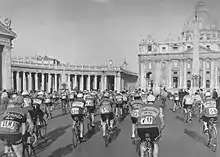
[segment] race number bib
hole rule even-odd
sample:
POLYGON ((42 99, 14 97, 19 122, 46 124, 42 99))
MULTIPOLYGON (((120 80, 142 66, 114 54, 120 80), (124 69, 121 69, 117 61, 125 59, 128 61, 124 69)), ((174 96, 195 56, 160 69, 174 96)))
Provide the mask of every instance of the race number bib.
POLYGON ((148 125, 153 124, 153 117, 151 116, 147 116, 143 118, 141 118, 140 123, 143 125, 148 125))
POLYGON ((93 105, 92 101, 88 100, 86 102, 86 106, 93 106, 93 105))
POLYGON ((74 115, 79 114, 79 108, 72 108, 71 110, 71 114, 74 115))
POLYGON ((209 108, 209 114, 212 115, 216 115, 218 112, 216 108, 209 108))
POLYGON ((103 107, 102 109, 101 107, 101 113, 103 114, 111 112, 109 111, 111 110, 107 107, 103 107))
POLYGON ((42 100, 38 99, 34 99, 33 102, 35 104, 41 104, 42 102, 42 100))
POLYGON ((131 117, 133 117, 137 118, 138 116, 138 114, 139 110, 132 110, 131 113, 131 117))
POLYGON ((5 120, 1 121, 1 128, 12 129, 12 130, 16 128, 15 127, 16 123, 14 121, 8 120, 5 120))

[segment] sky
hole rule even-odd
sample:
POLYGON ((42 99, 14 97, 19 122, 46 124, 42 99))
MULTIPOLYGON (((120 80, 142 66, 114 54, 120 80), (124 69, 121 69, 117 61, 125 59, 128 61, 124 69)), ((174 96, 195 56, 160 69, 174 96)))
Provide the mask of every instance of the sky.
MULTIPOLYGON (((159 40, 165 40, 170 33, 174 35, 178 35, 182 32, 183 25, 192 14, 194 6, 198 0, 0 0, 0 19, 7 17, 11 18, 12 22, 11 28, 17 33, 17 37, 13 42, 12 56, 24 56, 47 55, 58 59, 64 62, 79 65, 99 65, 112 60, 114 65, 121 65, 124 59, 126 59, 131 70, 137 72, 138 70, 138 45, 141 40, 150 34, 155 38, 159 40)), ((203 0, 212 15, 220 22, 220 0, 203 0)))

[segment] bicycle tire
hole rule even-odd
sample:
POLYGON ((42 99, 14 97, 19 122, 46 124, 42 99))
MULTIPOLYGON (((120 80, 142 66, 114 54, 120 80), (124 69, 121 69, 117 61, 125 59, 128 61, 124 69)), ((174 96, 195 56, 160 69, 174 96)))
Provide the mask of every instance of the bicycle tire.
POLYGON ((91 115, 89 115, 87 119, 87 127, 89 133, 92 129, 91 124, 91 115))
POLYGON ((33 145, 29 143, 26 143, 24 149, 26 149, 28 152, 29 156, 33 156, 36 157, 36 153, 33 145))
POLYGON ((32 155, 30 155, 28 150, 25 146, 23 149, 23 157, 30 157, 32 155))
POLYGON ((72 129, 72 138, 73 146, 76 148, 78 144, 78 139, 79 141, 78 137, 79 139, 78 134, 78 132, 76 127, 72 129))
POLYGON ((46 137, 47 133, 47 125, 45 119, 43 119, 42 124, 42 125, 39 129, 40 137, 44 139, 46 137), (42 131, 43 129, 44 133, 43 135, 42 131))
POLYGON ((3 153, 0 157, 8 157, 7 153, 3 153))
POLYGON ((209 140, 209 144, 208 145, 210 149, 211 147, 211 149, 214 153, 217 149, 217 129, 214 127, 212 127, 210 131, 209 136, 212 136, 208 138, 211 140, 209 140), (212 137, 213 136, 215 137, 212 137))

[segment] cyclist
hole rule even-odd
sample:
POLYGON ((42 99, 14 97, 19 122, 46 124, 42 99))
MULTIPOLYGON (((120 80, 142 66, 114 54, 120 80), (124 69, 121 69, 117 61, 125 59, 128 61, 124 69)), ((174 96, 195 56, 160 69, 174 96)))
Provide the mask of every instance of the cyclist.
POLYGON ((79 92, 77 95, 77 97, 71 105, 71 116, 73 120, 73 128, 75 128, 76 122, 76 120, 79 120, 80 124, 80 141, 83 141, 84 139, 83 135, 84 129, 83 120, 84 122, 85 106, 85 102, 83 98, 83 93, 79 92))
POLYGON ((47 94, 46 97, 45 101, 46 109, 46 110, 48 114, 47 113, 47 118, 52 118, 52 99, 51 101, 52 98, 50 94, 47 94))
POLYGON ((158 157, 159 148, 157 139, 160 135, 161 129, 165 126, 164 123, 163 114, 163 110, 157 100, 155 103, 155 96, 150 94, 147 99, 147 104, 145 104, 139 108, 138 116, 137 121, 137 134, 140 138, 141 140, 140 149, 141 157, 144 157, 144 148, 145 134, 149 133, 151 141, 153 142, 153 157, 158 157))
MULTIPOLYGON (((30 114, 25 110, 22 108, 21 109, 23 102, 24 104, 24 100, 22 96, 18 96, 15 98, 10 102, 10 107, 8 108, 0 119, 0 138, 1 140, 10 144, 11 144, 14 151, 17 157, 22 157, 23 155, 23 148, 22 139, 26 132, 26 130, 32 134, 33 130, 33 125, 30 114), (28 124, 29 127, 27 129, 26 124, 28 124)), ((9 149, 7 145, 5 145, 5 153, 7 153, 9 149)))
MULTIPOLYGON (((199 93, 199 91, 198 89, 195 93, 194 100, 194 106, 195 114, 199 114, 200 113, 202 109, 202 105, 203 101, 199 93)), ((195 115, 198 116, 200 115, 195 115)))
POLYGON ((174 104, 173 108, 173 112, 175 112, 177 107, 179 108, 180 104, 179 98, 179 94, 178 91, 175 91, 174 96, 174 103, 172 104, 174 104))
POLYGON ((91 117, 92 125, 91 123, 92 127, 96 126, 94 125, 94 121, 95 117, 94 119, 95 108, 96 100, 95 96, 90 93, 91 94, 88 93, 85 98, 85 103, 86 101, 85 107, 86 105, 87 113, 88 111, 90 115, 91 113, 91 117))
MULTIPOLYGON (((190 91, 186 92, 186 94, 183 99, 182 105, 184 109, 184 114, 187 114, 190 110, 191 112, 192 107, 194 103, 194 99, 192 95, 192 93, 193 92, 190 91)), ((190 111, 190 116, 189 114, 190 118, 189 120, 191 121, 192 119, 191 120, 192 116, 190 111)))
POLYGON ((62 90, 61 88, 61 103, 63 110, 65 108, 66 109, 68 101, 68 91, 64 85, 62 90))
MULTIPOLYGON (((212 96, 210 92, 206 92, 205 94, 205 98, 204 102, 202 106, 202 115, 203 125, 204 133, 208 133, 208 127, 207 125, 210 119, 213 118, 215 123, 216 122, 217 122, 218 118, 217 115, 218 117, 218 111, 216 107, 216 102, 213 98, 212 100, 212 96)), ((213 124, 215 125, 217 124, 213 124)))
POLYGON ((114 103, 113 102, 110 98, 110 96, 108 92, 106 92, 105 94, 104 92, 103 98, 100 102, 100 106, 101 118, 101 123, 103 131, 103 137, 105 137, 106 133, 106 121, 108 118, 108 120, 110 124, 110 129, 113 129, 114 118, 113 111, 113 107, 114 103))
POLYGON ((132 125, 132 134, 131 138, 134 139, 135 137, 135 133, 137 120, 139 108, 143 105, 144 105, 144 103, 141 98, 140 94, 136 93, 135 95, 134 93, 134 100, 129 102, 130 110, 132 125))
POLYGON ((122 111, 123 107, 123 97, 121 93, 119 92, 121 91, 117 91, 115 97, 114 96, 114 101, 116 105, 116 116, 119 116, 119 113, 121 117, 120 117, 121 119, 123 112, 122 114, 123 109, 122 111))

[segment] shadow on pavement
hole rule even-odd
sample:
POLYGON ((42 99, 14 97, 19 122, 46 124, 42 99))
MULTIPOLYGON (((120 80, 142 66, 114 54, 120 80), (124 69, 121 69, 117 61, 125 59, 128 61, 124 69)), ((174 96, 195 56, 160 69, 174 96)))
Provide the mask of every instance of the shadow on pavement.
POLYGON ((177 119, 183 122, 185 121, 184 118, 184 117, 177 115, 176 118, 177 119))
POLYGON ((46 138, 46 139, 39 143, 37 147, 36 148, 36 153, 38 153, 42 151, 52 144, 54 142, 61 136, 65 134, 66 131, 64 130, 67 130, 70 126, 71 128, 71 125, 67 125, 69 126, 60 127, 48 133, 47 137, 46 138))
POLYGON ((73 146, 74 145, 70 144, 69 145, 62 147, 58 149, 53 152, 52 153, 49 157, 60 157, 65 156, 69 154, 73 151, 73 146))
MULTIPOLYGON (((99 133, 100 129, 101 121, 96 121, 95 123, 95 127, 94 127, 92 131, 91 129, 91 131, 86 133, 85 136, 88 141, 91 137, 92 139, 92 135, 93 137, 98 131, 99 133)), ((85 124, 85 126, 86 126, 86 125, 85 124)))
POLYGON ((184 133, 191 137, 192 138, 196 141, 200 143, 201 143, 206 146, 207 144, 206 140, 204 139, 205 138, 195 132, 191 130, 185 129, 184 128, 184 133))
POLYGON ((117 127, 115 127, 113 131, 114 131, 113 138, 112 136, 112 141, 116 140, 121 131, 121 129, 117 127))

